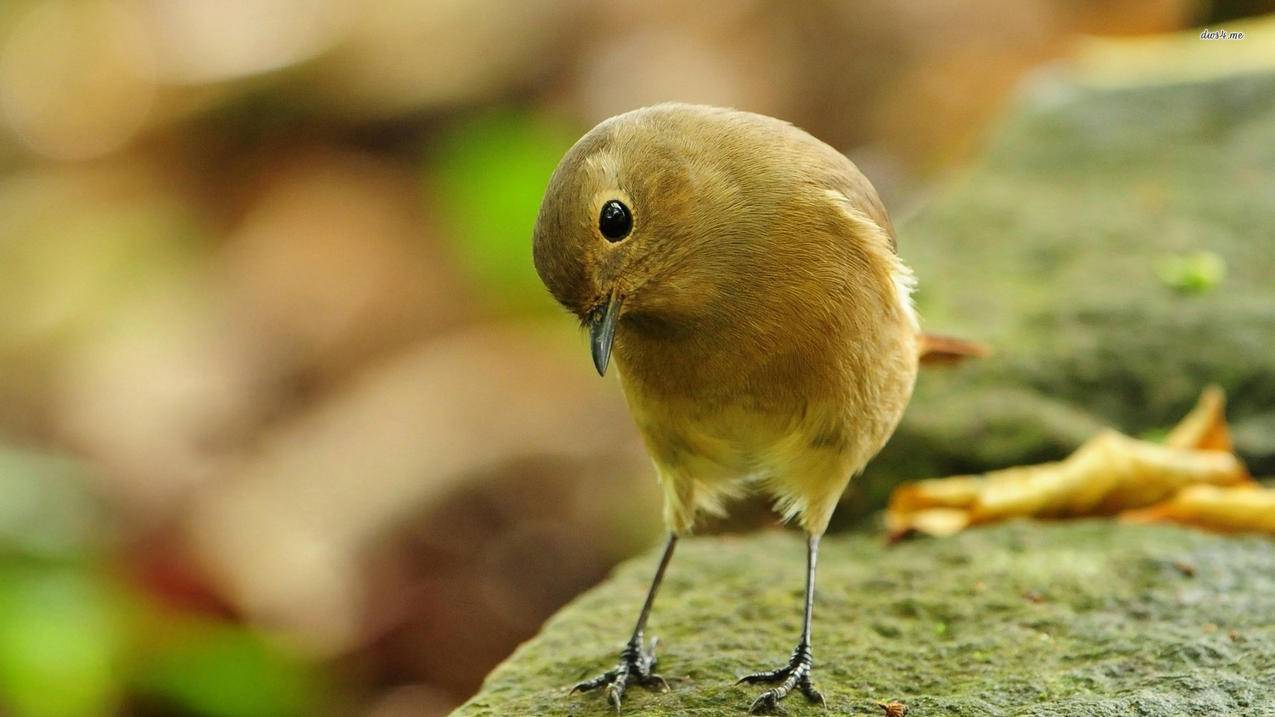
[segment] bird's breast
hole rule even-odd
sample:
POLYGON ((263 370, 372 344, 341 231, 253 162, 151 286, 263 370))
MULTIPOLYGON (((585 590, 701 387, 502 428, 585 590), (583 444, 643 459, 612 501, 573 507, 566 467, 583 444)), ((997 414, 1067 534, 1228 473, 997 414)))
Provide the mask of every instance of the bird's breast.
POLYGON ((634 417, 656 464, 666 473, 692 475, 698 480, 712 482, 719 478, 736 479, 766 474, 773 470, 774 447, 790 442, 792 434, 800 430, 797 411, 781 411, 747 400, 698 404, 682 401, 660 401, 630 394, 629 401, 634 417))
POLYGON ((735 341, 698 341, 694 337, 659 341, 631 334, 622 337, 616 356, 629 407, 661 474, 685 474, 707 483, 753 477, 771 478, 802 470, 817 470, 848 477, 876 453, 894 429, 911 394, 916 371, 915 334, 906 316, 897 320, 879 319, 870 331, 854 331, 851 325, 832 323, 820 331, 779 333, 735 341))

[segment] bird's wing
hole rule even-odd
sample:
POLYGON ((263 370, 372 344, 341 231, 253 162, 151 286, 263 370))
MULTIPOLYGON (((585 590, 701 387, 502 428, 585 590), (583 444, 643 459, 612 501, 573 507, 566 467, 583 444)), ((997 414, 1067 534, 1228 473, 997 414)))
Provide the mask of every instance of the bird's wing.
POLYGON ((897 254, 897 243, 895 231, 891 220, 875 188, 863 173, 848 158, 844 164, 836 189, 845 195, 846 199, 851 206, 868 217, 883 230, 889 241, 890 248, 897 254))

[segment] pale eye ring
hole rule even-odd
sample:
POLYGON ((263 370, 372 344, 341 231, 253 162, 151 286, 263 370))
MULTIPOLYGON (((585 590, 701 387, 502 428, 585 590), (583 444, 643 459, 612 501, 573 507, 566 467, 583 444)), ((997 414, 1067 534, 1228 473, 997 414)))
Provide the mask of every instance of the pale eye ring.
POLYGON ((626 238, 632 230, 632 215, 628 207, 621 201, 613 199, 604 203, 600 211, 598 224, 600 232, 608 241, 617 242, 626 238))

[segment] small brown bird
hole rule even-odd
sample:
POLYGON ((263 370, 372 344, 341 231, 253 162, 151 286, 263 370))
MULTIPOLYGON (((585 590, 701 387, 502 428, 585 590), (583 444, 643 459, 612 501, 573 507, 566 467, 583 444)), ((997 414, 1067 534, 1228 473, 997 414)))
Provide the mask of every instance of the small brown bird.
POLYGON ((751 712, 771 711, 795 687, 816 703, 824 700, 812 683, 811 625, 818 543, 847 484, 882 447, 894 430, 911 395, 923 342, 909 297, 914 277, 896 254, 893 228, 873 186, 844 155, 787 122, 751 113, 687 104, 664 104, 623 114, 600 123, 569 150, 550 179, 533 234, 535 268, 553 296, 588 327, 595 366, 604 375, 613 350, 628 404, 654 462, 664 493, 668 543, 631 637, 616 668, 574 687, 585 691, 603 687, 617 712, 627 686, 668 687, 654 671, 654 644, 644 645, 644 626, 679 536, 689 533, 699 512, 721 513, 724 501, 755 485, 773 495, 784 518, 797 521, 808 536, 804 629, 787 665, 742 677, 742 683, 775 683, 752 703, 751 712))

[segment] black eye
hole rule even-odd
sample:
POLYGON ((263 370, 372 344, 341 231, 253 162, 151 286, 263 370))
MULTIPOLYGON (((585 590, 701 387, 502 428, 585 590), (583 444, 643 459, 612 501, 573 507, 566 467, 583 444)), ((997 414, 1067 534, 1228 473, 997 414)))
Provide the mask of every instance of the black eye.
POLYGON ((617 242, 627 237, 632 228, 632 217, 629 208, 617 200, 609 200, 602 206, 599 218, 599 228, 604 237, 613 242, 617 242))

